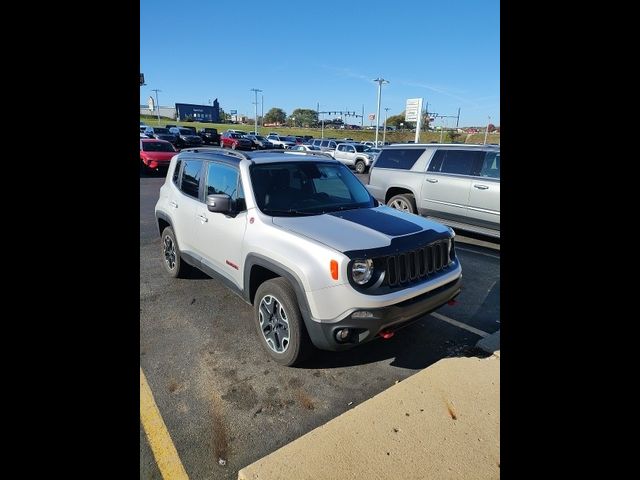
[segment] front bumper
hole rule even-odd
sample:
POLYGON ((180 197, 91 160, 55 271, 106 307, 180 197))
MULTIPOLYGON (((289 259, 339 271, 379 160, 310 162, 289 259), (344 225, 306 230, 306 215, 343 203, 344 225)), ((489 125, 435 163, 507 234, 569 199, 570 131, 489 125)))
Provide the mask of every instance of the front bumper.
POLYGON ((457 296, 461 292, 462 276, 431 291, 400 303, 380 308, 365 308, 350 313, 338 322, 322 323, 311 320, 306 323, 307 330, 314 345, 319 349, 334 351, 346 350, 363 343, 373 340, 382 330, 393 330, 412 322, 435 310, 457 296), (352 332, 347 340, 343 343, 338 342, 335 335, 337 331, 346 328, 352 332), (353 315, 363 311, 370 312, 372 316, 365 318, 353 318, 353 315))

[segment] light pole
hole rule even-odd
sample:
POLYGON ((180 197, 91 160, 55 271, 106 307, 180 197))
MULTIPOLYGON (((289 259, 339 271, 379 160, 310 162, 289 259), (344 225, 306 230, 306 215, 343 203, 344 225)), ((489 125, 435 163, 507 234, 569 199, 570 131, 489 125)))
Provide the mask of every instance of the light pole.
POLYGON ((487 143, 488 133, 489 125, 492 117, 488 116, 488 123, 485 132, 484 142, 485 146, 487 143))
POLYGON ((374 82, 378 83, 377 105, 376 124, 375 145, 378 146, 379 120, 380 113, 381 93, 381 88, 382 84, 386 83, 390 83, 390 82, 380 77, 373 80, 374 82))
POLYGON ((261 126, 264 127, 264 96, 262 93, 261 98, 261 104, 262 102, 261 109, 261 126))
POLYGON ((441 125, 440 144, 441 142, 442 144, 443 138, 444 125, 446 125, 446 121, 443 117, 443 125, 441 125))
POLYGON ((385 113, 384 129, 383 136, 383 144, 385 144, 386 136, 386 127, 388 110, 391 108, 386 107, 385 109, 384 107, 385 113))
POLYGON ((257 120, 257 105, 258 107, 257 94, 258 92, 262 92, 262 90, 254 88, 249 90, 255 92, 255 100, 254 104, 255 106, 254 125, 254 134, 258 135, 257 120))
POLYGON ((159 105, 158 98, 158 92, 162 90, 156 89, 152 89, 152 91, 154 91, 156 95, 156 104, 157 120, 159 126, 160 124, 159 105))

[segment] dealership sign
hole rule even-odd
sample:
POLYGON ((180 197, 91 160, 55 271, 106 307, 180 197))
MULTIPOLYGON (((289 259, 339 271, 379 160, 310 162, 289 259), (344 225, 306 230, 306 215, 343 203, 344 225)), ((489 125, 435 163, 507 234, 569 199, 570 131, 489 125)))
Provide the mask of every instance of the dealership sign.
POLYGON ((152 96, 149 96, 148 101, 148 107, 150 111, 154 111, 154 108, 155 104, 154 100, 152 96))
POLYGON ((420 115, 421 110, 422 112, 422 98, 415 98, 406 100, 405 117, 405 121, 410 122, 415 122, 419 121, 420 115))

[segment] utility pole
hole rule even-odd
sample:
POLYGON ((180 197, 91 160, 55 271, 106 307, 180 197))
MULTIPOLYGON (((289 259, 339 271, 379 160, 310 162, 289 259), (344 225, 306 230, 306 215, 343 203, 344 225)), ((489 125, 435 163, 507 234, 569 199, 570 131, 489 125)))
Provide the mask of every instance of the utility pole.
POLYGON ((456 128, 460 127, 459 126, 460 110, 461 110, 459 106, 458 111, 458 113, 456 123, 456 128))
POLYGON ((487 142, 488 134, 488 130, 491 119, 490 115, 489 117, 488 115, 488 121, 487 126, 485 132, 484 143, 486 146, 487 142))
POLYGON ((162 91, 158 89, 152 89, 152 91, 154 91, 156 95, 156 105, 157 119, 158 125, 160 124, 160 120, 159 109, 160 106, 158 100, 158 92, 162 91))
POLYGON ((387 83, 391 83, 381 77, 379 77, 373 80, 374 82, 378 83, 377 105, 376 124, 375 145, 377 148, 378 144, 379 122, 380 111, 381 95, 381 88, 382 84, 387 83))
POLYGON ((363 128, 364 118, 364 103, 362 106, 361 124, 361 128, 363 128))
POLYGON ((261 109, 261 126, 264 127, 264 96, 265 95, 261 94, 261 100, 262 104, 261 109))
POLYGON ((258 134, 257 121, 257 105, 258 107, 257 94, 258 92, 262 92, 262 90, 254 88, 253 88, 249 90, 255 92, 255 102, 253 102, 255 106, 255 111, 254 126, 255 124, 254 130, 254 134, 258 134))
POLYGON ((385 143, 386 137, 386 127, 388 111, 391 108, 386 107, 385 109, 384 107, 385 113, 384 129, 383 136, 383 144, 385 143))

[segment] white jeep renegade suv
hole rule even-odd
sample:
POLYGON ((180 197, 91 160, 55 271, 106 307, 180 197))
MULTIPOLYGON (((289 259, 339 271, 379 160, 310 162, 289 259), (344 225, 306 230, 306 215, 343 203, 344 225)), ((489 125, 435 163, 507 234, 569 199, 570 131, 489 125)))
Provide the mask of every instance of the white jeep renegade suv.
POLYGON ((263 151, 247 154, 218 149, 196 148, 184 150, 172 158, 155 210, 161 241, 163 263, 169 276, 181 276, 190 265, 220 279, 254 308, 254 322, 259 340, 273 360, 284 365, 292 365, 304 359, 315 347, 326 350, 343 350, 379 337, 389 337, 395 329, 436 309, 459 294, 461 286, 461 267, 455 253, 453 230, 430 220, 393 209, 377 202, 344 163, 322 156, 263 151))

